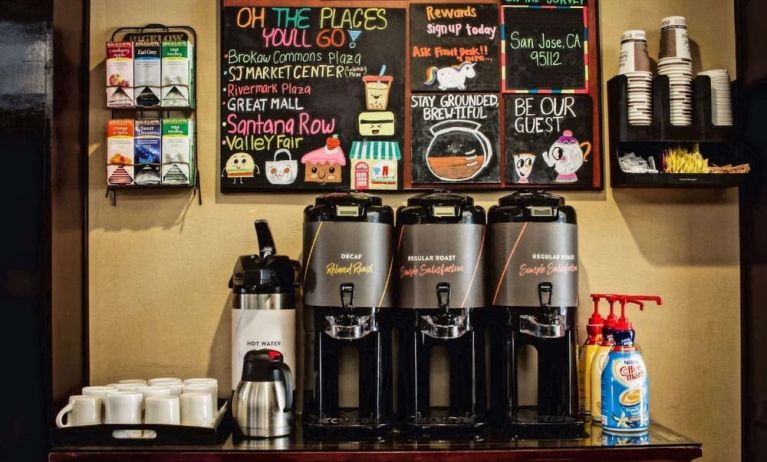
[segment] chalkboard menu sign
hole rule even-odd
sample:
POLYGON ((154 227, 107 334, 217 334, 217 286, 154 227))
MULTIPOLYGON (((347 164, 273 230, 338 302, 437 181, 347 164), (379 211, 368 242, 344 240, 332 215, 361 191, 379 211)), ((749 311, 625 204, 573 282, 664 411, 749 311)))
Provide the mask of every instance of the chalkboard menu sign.
POLYGON ((499 95, 492 93, 432 93, 432 94, 411 94, 412 140, 412 178, 414 183, 500 183, 499 114, 499 95))
POLYGON ((411 90, 415 92, 426 91, 498 91, 500 84, 499 49, 498 47, 500 32, 497 6, 493 4, 443 4, 415 4, 410 6, 410 74, 411 90))
POLYGON ((550 94, 546 95, 505 95, 505 124, 506 178, 509 183, 522 184, 590 185, 593 179, 594 147, 597 140, 593 140, 593 110, 591 97, 587 95, 561 94, 550 94))
POLYGON ((405 9, 370 7, 302 7, 257 6, 251 1, 225 1, 222 11, 221 52, 222 67, 221 146, 221 192, 291 190, 398 189, 402 181, 402 159, 405 95, 405 9))
POLYGON ((545 93, 549 92, 582 93, 589 93, 588 38, 588 8, 584 6, 558 6, 530 4, 526 1, 524 5, 503 5, 501 14, 503 35, 502 40, 503 91, 511 93, 545 93))

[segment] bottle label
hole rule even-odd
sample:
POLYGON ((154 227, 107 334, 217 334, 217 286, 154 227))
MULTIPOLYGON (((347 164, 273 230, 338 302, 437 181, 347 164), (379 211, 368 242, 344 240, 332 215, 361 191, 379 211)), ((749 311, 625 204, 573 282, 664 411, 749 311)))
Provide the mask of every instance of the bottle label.
POLYGON ((291 370, 294 377, 298 374, 295 368, 296 364, 296 309, 275 310, 255 309, 251 310, 239 309, 232 309, 232 390, 236 387, 241 378, 244 356, 250 350, 267 348, 277 350, 283 355, 283 361, 291 370))
POLYGON ((393 267, 393 226, 381 223, 337 222, 312 222, 304 224, 304 272, 302 284, 304 292, 304 305, 334 307, 341 307, 340 285, 346 283, 354 283, 354 306, 359 307, 392 307, 391 287, 393 267))
POLYGON ((606 431, 621 432, 634 432, 646 430, 649 426, 649 402, 646 366, 640 354, 633 352, 612 352, 602 377, 602 421, 603 427, 606 431))
POLYGON ((553 287, 551 306, 578 306, 578 279, 577 228, 576 224, 524 222, 526 223, 497 223, 489 226, 491 247, 489 256, 492 285, 490 289, 491 304, 497 306, 540 307, 539 292, 539 282, 551 282, 553 287))
POLYGON ((395 272, 398 281, 399 307, 418 309, 439 308, 436 290, 437 284, 443 282, 449 283, 451 289, 450 308, 476 308, 485 306, 484 261, 483 263, 485 226, 477 224, 421 224, 402 226, 396 261, 395 272))

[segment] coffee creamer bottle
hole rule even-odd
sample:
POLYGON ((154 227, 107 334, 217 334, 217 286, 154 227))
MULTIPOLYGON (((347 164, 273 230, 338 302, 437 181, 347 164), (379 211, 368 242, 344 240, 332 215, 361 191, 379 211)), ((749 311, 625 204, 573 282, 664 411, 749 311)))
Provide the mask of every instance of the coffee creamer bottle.
POLYGON ((590 374, 590 408, 592 423, 597 425, 601 424, 601 383, 602 372, 606 364, 608 355, 615 343, 613 339, 613 332, 618 320, 614 313, 614 303, 618 300, 617 296, 606 296, 610 306, 610 312, 603 324, 602 333, 602 339, 594 355, 592 362, 590 374))
POLYGON ((581 349, 579 359, 579 364, 578 368, 581 396, 581 406, 585 414, 589 415, 591 412, 591 370, 594 358, 596 354, 602 339, 602 330, 604 321, 599 312, 599 300, 607 296, 600 294, 592 294, 591 296, 594 306, 594 310, 588 321, 587 328, 588 337, 581 349))
POLYGON ((645 363, 639 351, 634 344, 635 332, 631 323, 625 315, 626 304, 636 304, 642 311, 644 304, 639 300, 651 300, 661 304, 661 298, 650 296, 626 296, 621 301, 621 315, 613 334, 615 344, 609 354, 602 376, 601 392, 602 416, 602 425, 604 433, 645 433, 649 428, 650 420, 648 375, 645 363))

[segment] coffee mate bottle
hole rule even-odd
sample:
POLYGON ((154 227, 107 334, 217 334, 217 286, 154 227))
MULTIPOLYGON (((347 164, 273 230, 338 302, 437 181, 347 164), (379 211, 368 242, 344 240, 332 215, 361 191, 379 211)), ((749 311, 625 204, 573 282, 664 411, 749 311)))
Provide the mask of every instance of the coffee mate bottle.
POLYGON ((662 302, 659 296, 626 296, 621 302, 621 315, 613 334, 615 343, 610 352, 602 375, 601 394, 603 433, 645 433, 649 428, 650 420, 648 375, 645 363, 640 353, 634 344, 635 332, 631 323, 625 315, 626 304, 635 304, 643 311, 644 305, 641 300, 655 301, 659 306, 662 302))
POLYGON ((613 332, 618 320, 614 313, 614 303, 619 300, 618 296, 611 295, 606 297, 609 303, 610 308, 610 312, 604 323, 602 331, 602 340, 595 354, 592 362, 590 380, 590 406, 592 423, 597 425, 601 424, 601 383, 602 372, 606 364, 608 355, 614 345, 613 332))

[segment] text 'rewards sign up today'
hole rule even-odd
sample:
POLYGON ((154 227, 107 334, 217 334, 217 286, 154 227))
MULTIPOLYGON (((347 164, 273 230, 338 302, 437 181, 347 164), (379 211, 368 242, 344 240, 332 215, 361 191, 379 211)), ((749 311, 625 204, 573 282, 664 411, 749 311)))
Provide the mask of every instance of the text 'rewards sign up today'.
POLYGON ((588 60, 588 15, 587 8, 581 0, 575 0, 564 2, 543 2, 512 0, 509 5, 502 6, 502 77, 503 91, 507 93, 588 93, 589 85, 588 60))

